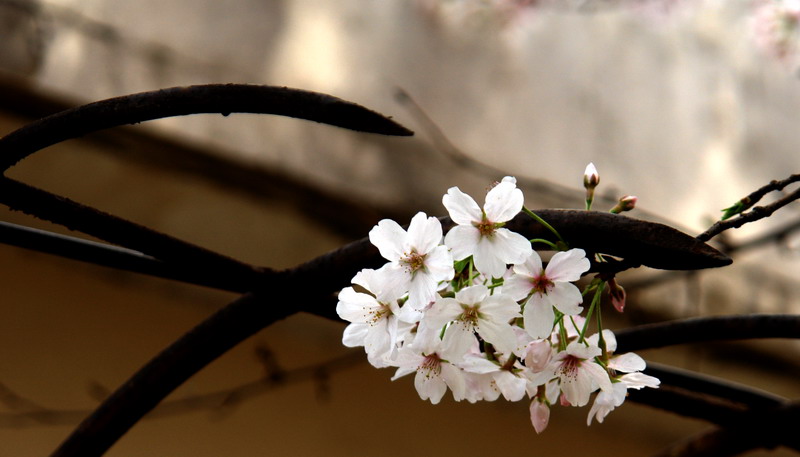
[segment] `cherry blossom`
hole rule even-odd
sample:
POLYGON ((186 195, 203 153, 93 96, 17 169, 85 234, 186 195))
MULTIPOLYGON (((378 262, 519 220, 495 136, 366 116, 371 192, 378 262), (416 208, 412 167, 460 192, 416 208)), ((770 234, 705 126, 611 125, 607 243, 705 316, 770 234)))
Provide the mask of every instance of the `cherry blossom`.
POLYGON ((512 219, 521 211, 524 199, 521 190, 516 187, 516 180, 511 177, 506 177, 487 193, 483 210, 469 195, 465 194, 457 187, 451 187, 443 198, 443 203, 452 219, 457 225, 450 230, 445 237, 445 244, 450 248, 454 259, 459 261, 472 255, 475 268, 489 277, 502 277, 508 264, 521 263, 532 251, 531 244, 525 237, 502 227, 504 223, 512 219))
POLYGON ((573 341, 567 346, 566 350, 559 352, 543 371, 535 375, 533 379, 534 384, 542 384, 554 378, 558 378, 563 396, 568 403, 573 406, 583 406, 587 404, 591 395, 598 387, 604 391, 612 391, 612 383, 606 370, 598 364, 594 362, 594 358, 600 355, 602 351, 596 346, 587 346, 577 341, 573 341))
POLYGON ((410 295, 406 304, 414 309, 419 310, 435 301, 438 284, 443 281, 449 281, 454 275, 453 260, 446 246, 440 244, 442 239, 442 226, 436 217, 427 217, 424 212, 419 212, 412 219, 407 231, 394 221, 387 219, 382 220, 369 232, 369 239, 379 250, 382 256, 390 261, 379 271, 386 276, 390 288, 401 295, 407 292, 410 295))
POLYGON ((464 355, 476 341, 475 332, 501 352, 511 354, 517 346, 517 340, 509 321, 519 316, 519 305, 509 296, 502 294, 490 295, 489 289, 483 285, 475 285, 463 289, 456 293, 454 298, 439 298, 425 316, 424 321, 429 328, 439 329, 450 322, 444 334, 443 345, 457 355, 464 355))
POLYGON ((514 275, 505 281, 503 292, 516 300, 522 300, 527 297, 523 312, 524 325, 527 332, 535 339, 548 337, 552 331, 555 315, 553 308, 566 315, 578 315, 582 310, 581 305, 583 298, 579 289, 571 282, 579 279, 581 275, 589 269, 590 263, 582 249, 572 249, 568 251, 555 253, 545 269, 540 257, 534 250, 524 262, 513 267, 514 275))
POLYGON ((410 373, 416 373, 414 383, 416 389, 422 400, 430 400, 432 404, 437 404, 441 401, 449 386, 456 401, 464 400, 466 393, 466 383, 463 371, 452 363, 460 361, 460 357, 455 357, 441 346, 440 341, 434 340, 427 341, 420 345, 416 339, 415 342, 400 349, 395 363, 398 368, 391 380, 395 380, 410 373))

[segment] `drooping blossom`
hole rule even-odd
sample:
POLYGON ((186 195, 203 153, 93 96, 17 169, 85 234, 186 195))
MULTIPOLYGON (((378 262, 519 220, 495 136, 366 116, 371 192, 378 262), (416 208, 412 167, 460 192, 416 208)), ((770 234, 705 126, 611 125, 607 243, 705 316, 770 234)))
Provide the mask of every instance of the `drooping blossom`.
POLYGON ((596 346, 587 346, 577 341, 572 341, 565 350, 556 354, 546 368, 541 372, 532 376, 533 384, 543 384, 557 377, 564 400, 573 406, 583 406, 588 403, 591 393, 599 388, 605 391, 612 391, 612 383, 606 370, 594 361, 594 358, 600 355, 602 351, 596 346))
POLYGON ((527 297, 523 312, 525 330, 535 339, 547 338, 553 329, 555 315, 553 308, 566 315, 578 315, 581 311, 583 298, 580 290, 570 281, 577 281, 583 273, 589 269, 590 263, 582 249, 572 249, 568 251, 555 253, 545 269, 540 257, 534 250, 524 262, 513 267, 514 275, 507 279, 503 287, 503 293, 509 295, 516 300, 522 300, 527 297))
POLYGON ((394 221, 387 219, 382 220, 369 232, 369 239, 379 250, 382 256, 390 261, 379 271, 385 275, 390 289, 401 295, 407 292, 409 296, 406 305, 416 310, 420 310, 435 300, 438 284, 442 281, 448 281, 454 277, 453 260, 446 246, 442 245, 442 226, 436 217, 427 217, 424 212, 419 212, 412 219, 407 231, 394 221))
POLYGON ((445 237, 445 244, 450 248, 454 259, 459 260, 472 256, 476 270, 490 277, 502 278, 508 264, 521 263, 532 251, 531 243, 524 237, 501 226, 513 218, 521 211, 524 201, 521 190, 516 187, 516 180, 511 177, 506 177, 487 193, 483 210, 469 195, 465 194, 457 187, 451 187, 443 198, 443 203, 452 219, 457 225, 450 230, 445 237))

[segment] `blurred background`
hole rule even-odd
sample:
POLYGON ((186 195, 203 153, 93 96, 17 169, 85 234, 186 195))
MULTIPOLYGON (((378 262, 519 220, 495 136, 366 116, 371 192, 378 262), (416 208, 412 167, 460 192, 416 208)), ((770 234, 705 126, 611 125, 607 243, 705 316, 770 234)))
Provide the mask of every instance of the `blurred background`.
MULTIPOLYGON (((800 171, 798 126, 800 99, 796 49, 798 9, 782 2, 759 1, 285 0, 139 0, 0 0, 0 133, 5 134, 37 118, 83 103, 141 91, 194 84, 235 82, 287 86, 329 93, 387 114, 418 133, 412 138, 386 138, 292 119, 255 115, 201 115, 167 119, 106 131, 46 149, 14 166, 9 176, 250 263, 277 268, 291 267, 363 236, 384 216, 405 224, 416 211, 445 215, 440 196, 455 185, 480 200, 487 186, 509 173, 519 179, 529 207, 583 207, 582 173, 593 161, 602 175, 596 209, 610 208, 625 193, 640 197, 634 217, 665 222, 695 236, 719 218, 721 210, 762 185, 800 171)), ((504 444, 513 453, 571 455, 610 445, 616 455, 644 455, 709 428, 708 424, 630 403, 612 413, 603 424, 585 425, 588 408, 554 408, 548 431, 537 436, 529 422, 527 402, 457 403, 448 397, 436 407, 419 399, 410 378, 390 382, 392 371, 372 369, 361 352, 340 345, 344 324, 299 314, 262 331, 190 380, 111 449, 109 456, 326 455, 493 455, 504 444)), ((102 398, 170 343, 236 295, 80 263, 9 246, 0 246, 0 456, 47 456, 102 398)), ((693 274, 638 270, 619 278, 630 294, 626 313, 612 317, 613 327, 697 315, 800 312, 800 255, 793 227, 800 217, 795 203, 776 216, 726 235, 724 242, 738 249, 733 267, 693 274)), ((800 397, 800 349, 795 342, 765 341, 674 348, 641 353, 644 357, 759 387, 792 398, 800 397)), ((66 233, 65 229, 4 209, 1 220, 66 233)), ((782 450, 749 455, 792 455, 782 450)))

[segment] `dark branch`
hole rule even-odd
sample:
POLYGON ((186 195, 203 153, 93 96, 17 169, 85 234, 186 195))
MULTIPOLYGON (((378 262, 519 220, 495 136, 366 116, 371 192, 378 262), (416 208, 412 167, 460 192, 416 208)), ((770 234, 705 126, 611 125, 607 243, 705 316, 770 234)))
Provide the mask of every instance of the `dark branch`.
POLYGON ((96 102, 60 112, 24 126, 0 139, 0 170, 4 171, 34 152, 65 140, 79 137, 98 130, 168 117, 205 113, 249 113, 274 114, 310 120, 359 131, 391 135, 409 136, 414 133, 382 115, 356 104, 324 94, 282 87, 236 84, 214 84, 172 88, 123 96, 96 102))
MULTIPOLYGON (((270 270, 255 267, 139 225, 7 178, 0 178, 0 202, 14 210, 18 210, 87 234, 108 242, 131 249, 168 263, 168 268, 143 259, 137 266, 153 272, 165 272, 188 279, 195 283, 223 285, 238 290, 252 290, 270 270)), ((94 245, 95 252, 105 249, 94 245)))
POLYGON ((689 343, 746 339, 771 338, 800 338, 800 315, 764 314, 752 314, 748 315, 722 316, 696 318, 643 325, 615 332, 618 343, 617 352, 622 353, 689 343))

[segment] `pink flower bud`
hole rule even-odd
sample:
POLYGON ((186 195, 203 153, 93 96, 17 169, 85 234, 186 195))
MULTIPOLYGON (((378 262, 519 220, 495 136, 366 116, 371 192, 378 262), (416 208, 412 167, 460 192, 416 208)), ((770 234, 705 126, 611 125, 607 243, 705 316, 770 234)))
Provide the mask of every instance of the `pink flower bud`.
POLYGON ((526 348, 525 361, 525 365, 535 373, 543 371, 549 362, 552 356, 552 347, 549 341, 541 339, 529 343, 526 348))
POLYGON ((634 209, 639 197, 626 195, 620 199, 616 206, 610 210, 610 212, 616 214, 634 209))
POLYGON ((612 304, 617 311, 621 313, 623 312, 626 304, 626 293, 623 287, 618 284, 615 279, 611 279, 608 283, 610 288, 609 289, 609 293, 611 297, 612 304))
POLYGON ((531 403, 530 408, 531 421, 534 428, 537 433, 542 433, 548 425, 550 413, 549 407, 543 402, 539 401, 538 399, 534 399, 531 403))

